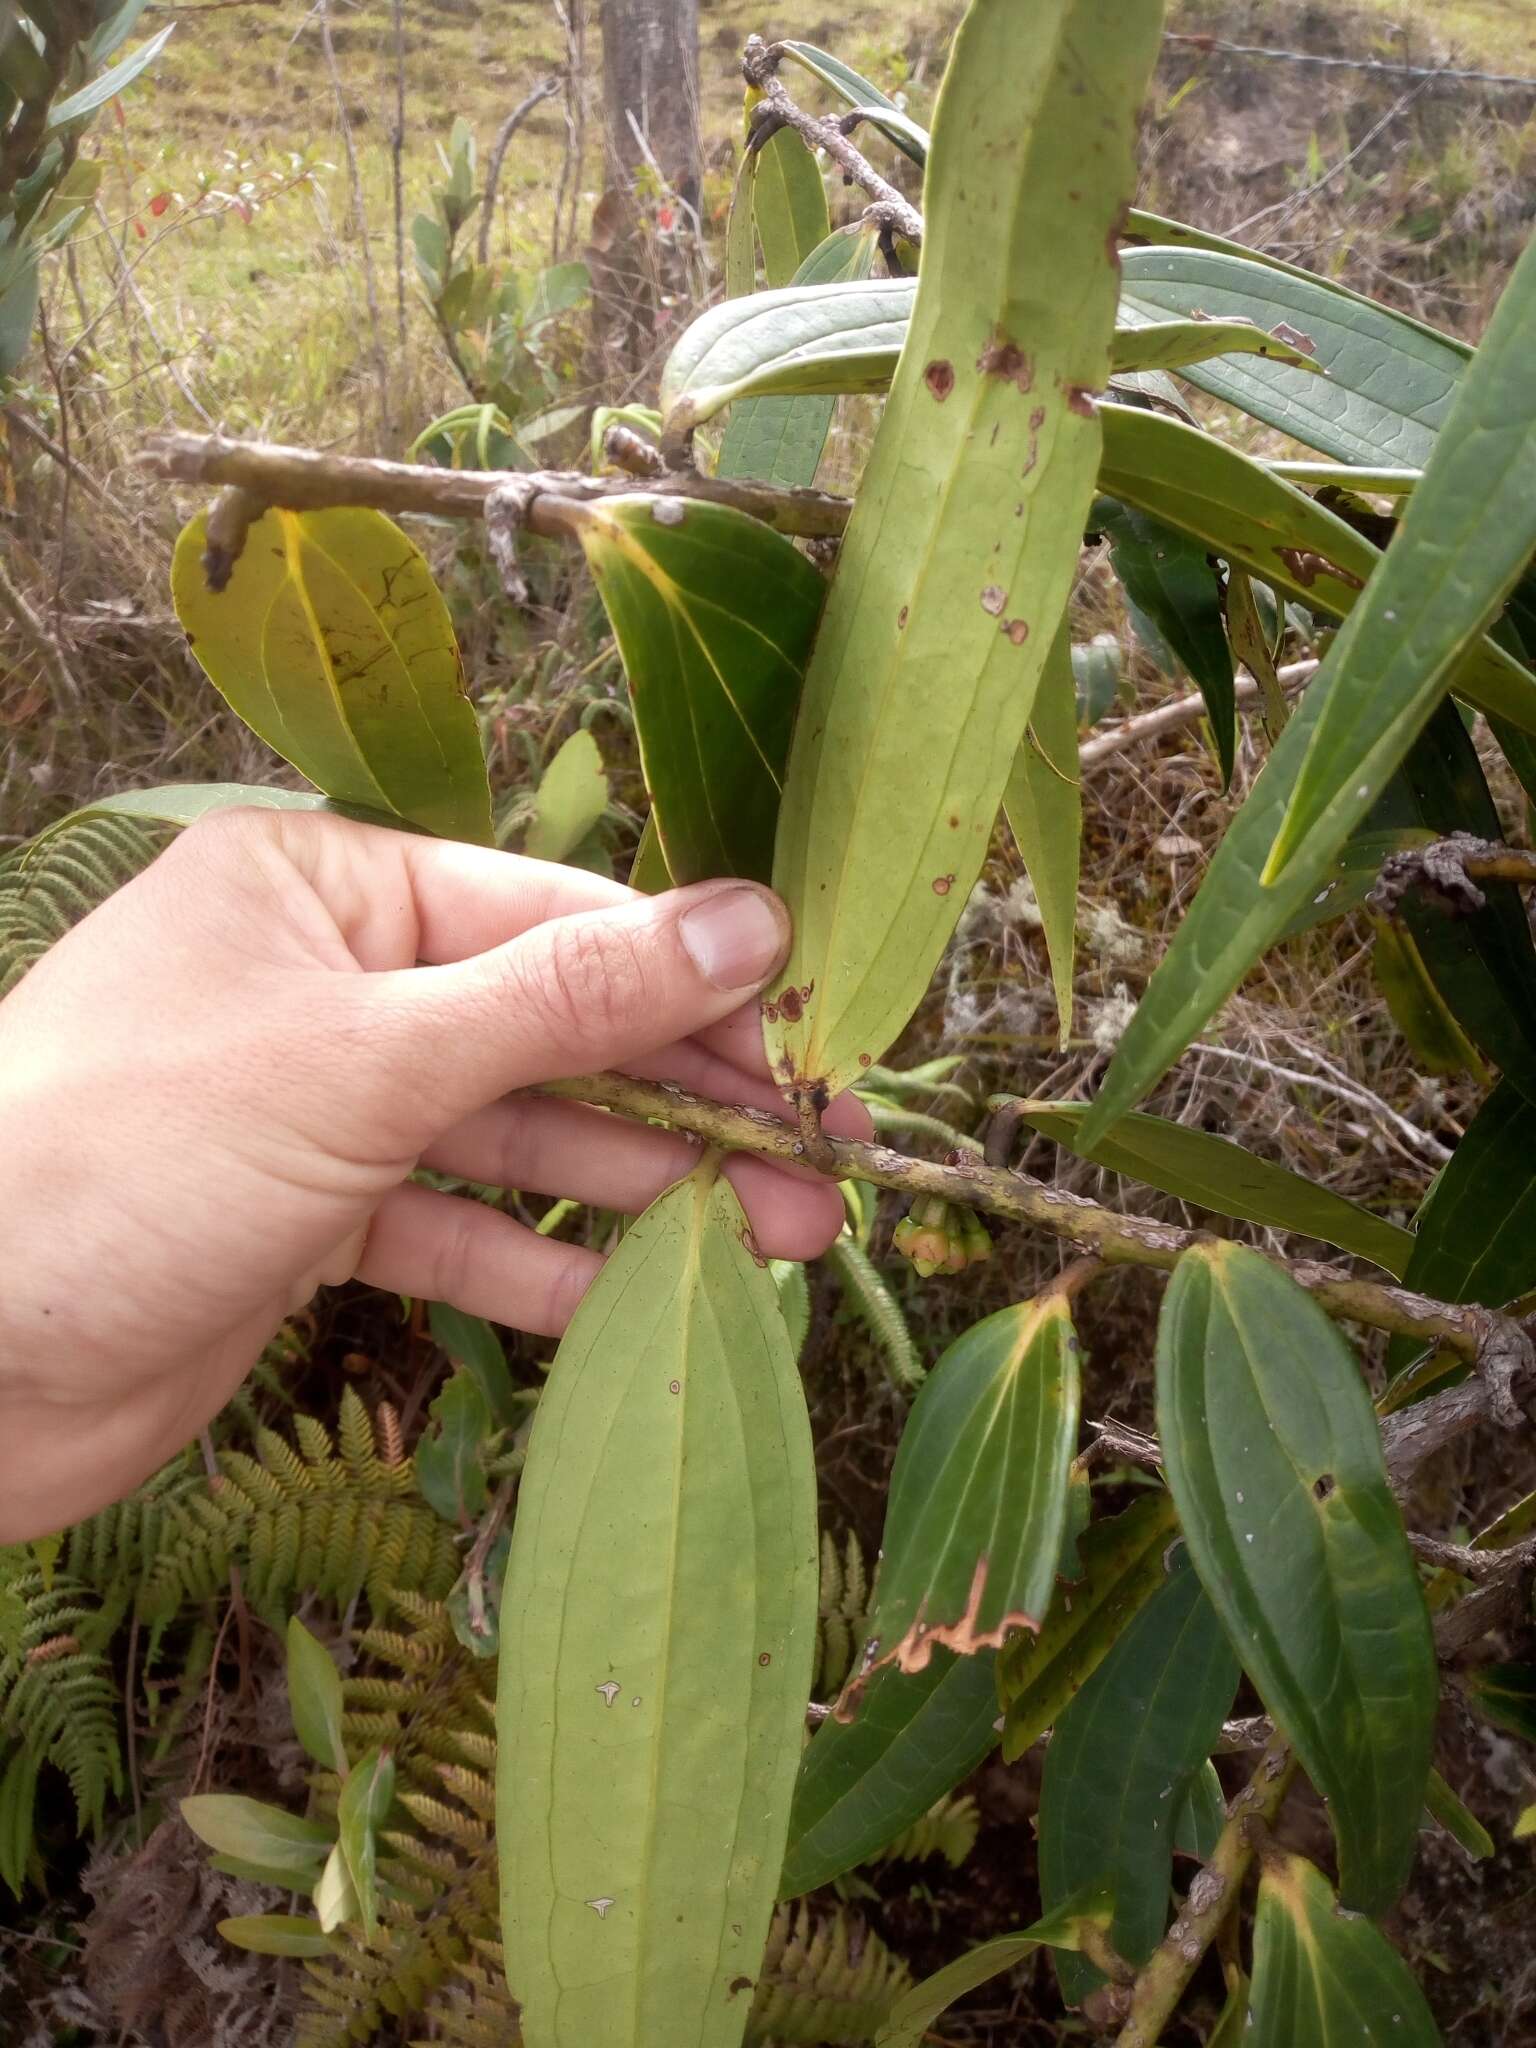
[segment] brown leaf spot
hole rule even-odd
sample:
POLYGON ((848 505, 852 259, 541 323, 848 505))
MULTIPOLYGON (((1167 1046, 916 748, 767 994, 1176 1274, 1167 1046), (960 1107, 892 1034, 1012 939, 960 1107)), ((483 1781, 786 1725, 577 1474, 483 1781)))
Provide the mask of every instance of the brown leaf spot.
POLYGON ((1096 417, 1097 406, 1094 396, 1085 386, 1069 385, 1063 389, 1068 409, 1079 416, 1091 419, 1096 417))
POLYGON ((1278 548, 1275 553, 1290 569, 1297 582, 1309 589, 1320 574, 1327 574, 1357 590, 1363 588, 1362 580, 1332 563, 1316 551, 1288 548, 1278 548))
POLYGON ((800 991, 791 985, 783 990, 778 999, 778 1015, 784 1022, 792 1024, 800 1022, 803 1015, 803 1001, 800 991))
POLYGON ((925 384, 934 398, 941 403, 949 397, 955 385, 955 373, 951 363, 943 359, 937 359, 929 363, 923 374, 925 384))
POLYGON ((868 1068, 872 1063, 872 1056, 865 1052, 861 1052, 858 1056, 858 1061, 861 1068, 868 1068))
POLYGON ((777 1003, 764 999, 760 1004, 760 1012, 765 1021, 775 1024, 780 1018, 780 1007, 777 1003))
POLYGON ((985 587, 980 594, 980 601, 983 609, 994 617, 1000 615, 1006 605, 1006 593, 998 586, 994 584, 985 587))
POLYGON ((1004 621, 1000 629, 1015 646, 1022 646, 1029 636, 1030 630, 1028 622, 1020 617, 1004 621))
POLYGON ((728 1995, 733 1998, 742 1992, 754 1989, 754 1980, 745 1975, 739 1975, 731 1980, 728 1990, 728 1995))
POLYGON ((948 819, 948 824, 950 829, 958 829, 960 821, 958 815, 952 813, 948 819))
POLYGON ((674 1395, 680 1394, 681 1390, 681 1381, 674 1379, 669 1382, 669 1392, 674 1395))
POLYGON ((1034 360, 1013 341, 999 333, 983 350, 977 361, 977 368, 985 375, 990 375, 1015 384, 1022 394, 1034 388, 1034 360))
POLYGON ((771 1653, 766 1652, 759 1654, 758 1663, 760 1667, 768 1667, 771 1663, 771 1653))
POLYGON ((1132 209, 1128 202, 1122 202, 1111 224, 1106 237, 1106 252, 1111 266, 1118 274, 1120 267, 1118 245, 1128 226, 1132 209))
POLYGON ((897 622, 898 630, 904 630, 909 619, 909 606, 904 604, 900 609, 897 616, 897 622))
POLYGON ((934 894, 942 897, 949 893, 956 877, 952 873, 933 878, 931 886, 934 894))
POLYGON ((766 1268, 769 1262, 761 1251, 750 1226, 743 1226, 740 1235, 740 1242, 757 1267, 766 1268))

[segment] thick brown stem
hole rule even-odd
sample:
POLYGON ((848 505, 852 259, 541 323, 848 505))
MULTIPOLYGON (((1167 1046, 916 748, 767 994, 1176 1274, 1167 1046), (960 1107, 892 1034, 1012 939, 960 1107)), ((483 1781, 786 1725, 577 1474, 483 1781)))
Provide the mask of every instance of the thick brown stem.
POLYGON ((872 200, 880 226, 915 244, 922 243, 923 217, 896 187, 881 176, 857 147, 836 118, 814 116, 797 106, 777 76, 778 50, 755 35, 748 38, 742 68, 746 81, 764 95, 754 115, 752 141, 755 147, 784 125, 795 129, 812 149, 821 149, 852 184, 863 190, 872 200))

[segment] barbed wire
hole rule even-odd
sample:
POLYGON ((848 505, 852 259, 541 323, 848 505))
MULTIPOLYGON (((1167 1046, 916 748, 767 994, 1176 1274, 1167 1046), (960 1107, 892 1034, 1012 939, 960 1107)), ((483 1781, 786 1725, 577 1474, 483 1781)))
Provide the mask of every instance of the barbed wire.
POLYGON ((1418 66, 1372 58, 1341 56, 1237 44, 1207 34, 1167 32, 1163 40, 1207 53, 1295 63, 1314 67, 1346 69, 1386 77, 1416 80, 1428 83, 1438 80, 1536 91, 1536 77, 1451 67, 1418 66))

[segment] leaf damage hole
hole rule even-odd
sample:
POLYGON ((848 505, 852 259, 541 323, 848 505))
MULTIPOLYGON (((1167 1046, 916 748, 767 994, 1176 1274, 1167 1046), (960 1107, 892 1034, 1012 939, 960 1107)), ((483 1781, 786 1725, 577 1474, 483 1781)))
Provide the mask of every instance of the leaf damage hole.
POLYGON ((992 616, 1000 616, 1006 605, 1006 592, 997 584, 990 584, 980 592, 980 601, 983 609, 992 616))
POLYGON ((681 1390, 681 1383, 679 1379, 674 1379, 669 1382, 669 1392, 674 1395, 680 1394, 681 1390))
POLYGON ((928 364, 923 374, 925 384, 936 401, 942 403, 952 394, 956 380, 952 363, 943 359, 936 359, 928 364))
POLYGON ((1314 1499, 1320 1502, 1325 1502, 1332 1496, 1336 1489, 1335 1477, 1330 1473, 1323 1473, 1314 1483, 1312 1490, 1314 1499))
POLYGON ((619 1682, 613 1680, 597 1685, 594 1689, 604 1697, 606 1705, 611 1708, 621 1689, 619 1682))

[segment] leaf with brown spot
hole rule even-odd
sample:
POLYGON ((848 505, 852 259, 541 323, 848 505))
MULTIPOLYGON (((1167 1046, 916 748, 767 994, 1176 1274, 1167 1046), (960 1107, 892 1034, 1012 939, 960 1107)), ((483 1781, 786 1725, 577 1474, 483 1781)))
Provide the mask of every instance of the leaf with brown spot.
POLYGON ((964 1656, 1001 1645, 1014 1630, 1038 1628, 1050 1601, 1065 1530, 1079 1403, 1079 1347, 1064 1294, 1056 1290, 985 1318, 951 1345, 924 1384, 904 1430, 891 1482, 878 1590, 859 1667, 837 1707, 839 1718, 854 1717, 871 1674, 891 1665, 908 1674, 923 1671, 940 1646, 964 1656))

